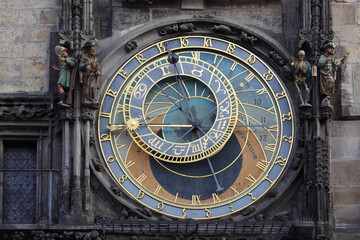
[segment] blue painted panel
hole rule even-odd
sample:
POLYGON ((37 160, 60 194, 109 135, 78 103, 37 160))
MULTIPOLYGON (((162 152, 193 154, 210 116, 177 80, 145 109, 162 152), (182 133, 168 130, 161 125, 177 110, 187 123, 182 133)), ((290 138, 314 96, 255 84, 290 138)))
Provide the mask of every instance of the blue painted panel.
POLYGON ((100 143, 102 144, 101 145, 104 152, 105 158, 105 160, 112 156, 115 156, 115 154, 114 154, 112 149, 111 142, 109 141, 104 141, 100 143))
POLYGON ((272 180, 272 179, 276 179, 278 177, 281 172, 283 168, 283 166, 281 166, 278 164, 274 164, 273 168, 271 170, 268 175, 268 178, 272 180))
POLYGON ((213 208, 211 209, 212 217, 221 216, 225 214, 226 213, 230 213, 231 209, 229 206, 230 205, 224 205, 219 207, 213 208))
POLYGON ((226 51, 227 49, 229 44, 225 42, 217 40, 213 40, 212 43, 213 48, 220 49, 218 50, 226 51))
POLYGON ((108 113, 112 112, 111 111, 112 105, 114 101, 114 98, 107 95, 105 95, 105 98, 103 103, 101 107, 101 112, 108 113))
POLYGON ((182 213, 183 209, 181 208, 176 207, 169 205, 165 205, 165 208, 164 206, 163 212, 168 214, 173 215, 180 217, 183 216, 183 211, 182 213))
POLYGON ((235 210, 241 209, 242 208, 253 202, 250 196, 248 195, 245 196, 233 202, 232 204, 235 210))
POLYGON ((120 167, 117 161, 113 161, 115 162, 109 163, 109 167, 110 167, 113 173, 115 178, 118 179, 124 175, 124 173, 120 167))
POLYGON ((283 90, 279 83, 276 81, 275 76, 274 76, 271 81, 267 81, 267 82, 270 86, 272 90, 274 93, 275 96, 276 94, 277 93, 282 93, 283 90))
POLYGON ((153 47, 152 47, 148 49, 143 52, 142 53, 143 57, 147 59, 149 59, 158 54, 159 52, 158 48, 155 46, 153 47))
POLYGON ((118 75, 113 79, 113 80, 109 88, 110 89, 114 92, 115 92, 119 91, 120 87, 121 87, 125 80, 122 76, 118 75))
POLYGON ((145 119, 144 118, 142 110, 135 108, 134 109, 131 105, 130 107, 130 116, 133 118, 139 118, 141 115, 141 119, 145 119))
POLYGON ((250 55, 251 54, 246 51, 240 48, 236 47, 234 52, 233 54, 238 57, 245 61, 247 60, 250 55))
POLYGON ((147 126, 140 126, 138 130, 137 129, 137 134, 140 136, 152 133, 147 126))
POLYGON ((269 69, 261 62, 259 61, 255 61, 255 63, 251 65, 253 67, 258 71, 261 76, 263 76, 263 74, 267 73, 269 69))
POLYGON ((122 183, 123 186, 129 193, 131 195, 135 198, 136 198, 139 192, 139 188, 135 185, 134 184, 132 181, 128 180, 127 180, 122 183))
POLYGON ((267 191, 270 187, 270 182, 268 181, 264 181, 262 182, 254 189, 253 189, 252 193, 254 198, 258 198, 259 197, 267 191))
POLYGON ((130 76, 135 69, 139 66, 140 66, 140 65, 139 61, 135 58, 133 58, 127 65, 126 63, 126 67, 125 65, 123 69, 127 74, 127 76, 130 76))
POLYGON ((100 132, 100 136, 104 134, 109 134, 109 130, 105 127, 109 125, 109 118, 101 117, 100 117, 100 123, 99 128, 100 132))
POLYGON ((189 43, 188 47, 189 45, 189 47, 198 46, 203 46, 204 44, 204 40, 203 38, 191 37, 189 39, 188 37, 189 43))

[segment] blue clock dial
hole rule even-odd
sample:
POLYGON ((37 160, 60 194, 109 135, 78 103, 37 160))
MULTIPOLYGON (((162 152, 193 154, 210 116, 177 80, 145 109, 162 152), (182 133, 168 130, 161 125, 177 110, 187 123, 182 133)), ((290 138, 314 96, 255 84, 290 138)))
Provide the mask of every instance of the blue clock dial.
POLYGON ((237 44, 216 38, 200 36, 189 36, 169 39, 154 44, 138 52, 123 65, 109 82, 104 93, 98 117, 98 139, 104 162, 115 180, 130 197, 153 210, 171 217, 201 219, 216 218, 235 213, 253 204, 272 188, 279 179, 288 163, 294 147, 295 131, 295 115, 290 98, 284 85, 277 74, 258 56, 237 44))

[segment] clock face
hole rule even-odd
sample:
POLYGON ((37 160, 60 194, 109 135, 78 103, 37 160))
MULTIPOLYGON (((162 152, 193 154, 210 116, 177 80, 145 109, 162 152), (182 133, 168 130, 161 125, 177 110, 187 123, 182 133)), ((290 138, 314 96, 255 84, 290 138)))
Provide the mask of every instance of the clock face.
POLYGON ((166 215, 181 218, 203 219, 220 217, 234 213, 249 206, 258 200, 276 183, 286 166, 293 148, 293 141, 295 137, 295 127, 293 106, 284 85, 274 71, 262 60, 252 52, 231 42, 216 38, 199 36, 188 36, 170 39, 154 44, 139 52, 122 65, 108 84, 103 96, 98 117, 98 138, 103 159, 113 178, 130 197, 147 207, 166 215))

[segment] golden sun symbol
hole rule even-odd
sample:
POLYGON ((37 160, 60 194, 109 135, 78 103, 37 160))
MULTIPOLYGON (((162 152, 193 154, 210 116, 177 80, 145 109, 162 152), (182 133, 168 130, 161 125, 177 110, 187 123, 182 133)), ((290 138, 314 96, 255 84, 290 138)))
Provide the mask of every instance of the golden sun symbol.
POLYGON ((135 131, 139 128, 140 124, 138 119, 136 118, 129 118, 129 119, 126 123, 126 128, 130 131, 135 131))

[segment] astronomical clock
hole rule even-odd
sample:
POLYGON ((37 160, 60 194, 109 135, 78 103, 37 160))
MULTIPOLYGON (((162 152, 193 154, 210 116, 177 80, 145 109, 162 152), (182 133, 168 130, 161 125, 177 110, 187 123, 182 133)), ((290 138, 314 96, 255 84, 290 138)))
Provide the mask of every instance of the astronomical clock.
POLYGON ((101 97, 96 126, 100 160, 105 168, 112 186, 116 184, 133 203, 169 217, 183 219, 213 219, 236 214, 257 203, 286 176, 286 169, 294 152, 296 135, 296 115, 290 95, 281 77, 262 55, 238 42, 212 35, 202 35, 195 32, 190 35, 179 34, 161 38, 131 52, 128 58, 118 65, 104 86, 101 97))

